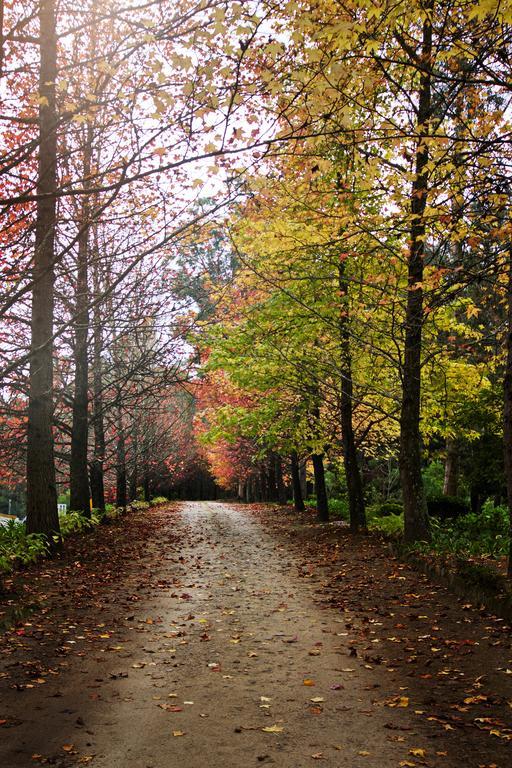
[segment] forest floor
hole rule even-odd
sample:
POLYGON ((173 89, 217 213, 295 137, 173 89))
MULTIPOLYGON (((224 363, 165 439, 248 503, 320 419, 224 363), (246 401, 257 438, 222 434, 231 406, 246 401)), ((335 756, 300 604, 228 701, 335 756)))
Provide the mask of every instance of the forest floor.
POLYGON ((321 527, 284 510, 214 502, 189 502, 154 508, 70 541, 63 558, 38 564, 14 579, 21 600, 0 602, 0 620, 7 628, 0 638, 0 766, 18 768, 43 764, 63 767, 89 764, 94 768, 231 768, 272 764, 279 768, 302 768, 317 764, 341 768, 407 768, 416 766, 508 768, 512 763, 512 634, 503 621, 475 609, 392 557, 384 543, 373 537, 352 537, 336 524, 321 527))

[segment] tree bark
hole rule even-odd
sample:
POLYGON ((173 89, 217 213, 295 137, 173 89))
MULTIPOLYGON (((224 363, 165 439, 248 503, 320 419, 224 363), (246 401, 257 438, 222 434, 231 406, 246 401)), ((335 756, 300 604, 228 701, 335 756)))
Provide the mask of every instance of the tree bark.
POLYGON ((53 434, 52 427, 54 405, 53 400, 53 359, 54 271, 54 254, 56 219, 57 166, 57 115, 56 102, 57 48, 55 0, 42 0, 39 4, 40 46, 39 100, 39 148, 37 192, 39 196, 37 204, 32 299, 28 418, 27 465, 27 532, 50 534, 59 532, 53 434))
POLYGON ((275 471, 277 490, 277 495, 279 504, 285 505, 287 501, 287 492, 283 476, 283 470, 282 459, 280 455, 276 454, 275 459, 275 471))
POLYGON ((299 460, 299 478, 301 487, 301 491, 303 500, 307 499, 308 495, 308 490, 307 471, 306 467, 307 463, 307 459, 299 460))
MULTIPOLYGON (((104 413, 103 404, 103 374, 102 353, 103 345, 101 309, 99 303, 95 303, 93 313, 94 328, 93 333, 93 418, 94 440, 94 454, 90 466, 90 476, 92 503, 94 508, 105 511, 104 479, 104 472, 103 468, 105 455, 104 413)), ((95 299, 102 293, 100 287, 99 266, 97 261, 99 250, 96 243, 95 252, 95 260, 93 270, 93 284, 95 299)))
MULTIPOLYGON (((431 110, 432 25, 428 14, 423 24, 421 58, 424 67, 420 76, 415 176, 411 192, 411 225, 408 264, 408 287, 405 323, 405 344, 402 377, 403 390, 400 423, 400 472, 404 509, 404 537, 407 542, 430 539, 430 534, 426 503, 421 472, 420 394, 423 311, 423 281, 426 226, 424 217, 428 191, 428 165, 429 153, 427 143, 431 110)), ((431 10, 433 3, 429 1, 426 5, 427 11, 431 10)))
POLYGON ((151 498, 151 486, 149 472, 147 468, 146 468, 143 479, 144 502, 150 502, 151 498))
POLYGON ((126 459, 126 450, 122 416, 121 409, 119 409, 118 423, 117 427, 118 431, 116 450, 116 503, 117 507, 125 508, 127 504, 127 482, 126 459))
POLYGON ((456 497, 458 493, 459 467, 459 451, 457 441, 453 438, 447 438, 446 443, 446 452, 445 469, 443 489, 443 493, 449 496, 456 497))
POLYGON ((507 576, 512 579, 512 248, 510 250, 508 269, 507 312, 506 357, 504 383, 504 462, 509 514, 509 534, 510 538, 507 576))
MULTIPOLYGON (((88 196, 84 195, 81 206, 80 229, 78 237, 78 259, 75 297, 75 343, 74 347, 75 381, 72 414, 71 458, 70 469, 70 506, 72 510, 79 511, 88 516, 90 515, 88 459, 88 436, 89 418, 88 407, 89 403, 88 390, 89 379, 88 354, 89 316, 88 308, 89 300, 88 278, 89 266, 89 244, 90 206, 88 196)), ((92 138, 92 127, 88 123, 83 165, 84 187, 88 187, 91 168, 92 138)))
POLYGON ((340 366, 341 379, 340 411, 342 434, 343 456, 349 503, 350 529, 355 532, 361 527, 366 527, 365 506, 362 479, 358 460, 353 427, 353 390, 352 367, 350 336, 350 321, 348 299, 348 285, 345 276, 345 264, 340 260, 339 267, 340 312, 339 321, 341 361, 340 366))
POLYGON ((267 501, 276 502, 279 500, 278 493, 276 471, 276 466, 275 455, 272 451, 269 455, 266 463, 267 465, 266 477, 267 481, 267 501))
POLYGON ((329 522, 329 513, 327 495, 325 480, 325 474, 323 460, 323 454, 312 454, 312 459, 314 471, 315 485, 315 489, 317 504, 317 514, 319 522, 329 522))
POLYGON ((297 452, 293 451, 290 456, 291 462, 291 469, 294 505, 295 511, 304 511, 305 509, 300 478, 299 464, 297 452))

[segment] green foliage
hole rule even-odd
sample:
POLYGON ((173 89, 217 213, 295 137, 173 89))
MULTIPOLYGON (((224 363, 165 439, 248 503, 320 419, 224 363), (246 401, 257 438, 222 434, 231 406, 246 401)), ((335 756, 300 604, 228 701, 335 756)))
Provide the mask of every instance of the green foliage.
POLYGON ((349 512, 348 499, 344 498, 329 499, 329 508, 330 514, 332 519, 347 520, 349 519, 349 512))
POLYGON ((403 505, 395 501, 386 501, 382 503, 373 505, 369 510, 369 515, 373 518, 383 518, 391 516, 391 515, 396 516, 403 514, 403 505))
POLYGON ((59 516, 60 530, 61 537, 65 538, 73 533, 80 532, 94 528, 95 523, 92 517, 90 518, 77 511, 71 511, 67 513, 59 516))
POLYGON ((400 537, 403 533, 404 523, 403 512, 400 514, 393 513, 383 517, 374 514, 372 507, 367 512, 368 528, 371 530, 375 530, 389 536, 400 537))
POLYGON ((45 536, 41 534, 27 534, 24 525, 13 521, 6 526, 0 528, 0 572, 7 572, 19 565, 26 565, 36 561, 39 558, 47 555, 49 547, 45 536))
POLYGON ((509 522, 508 509, 504 506, 496 506, 490 501, 486 501, 480 514, 471 512, 452 521, 441 521, 431 518, 432 541, 427 545, 422 545, 421 549, 433 550, 438 553, 463 555, 501 557, 508 553, 509 543, 509 522))
POLYGON ((158 505, 168 503, 168 499, 164 496, 158 496, 151 499, 151 505, 158 505))
POLYGON ((150 507, 150 503, 143 501, 135 500, 130 503, 130 508, 135 511, 148 509, 150 507))
POLYGON ((423 470, 422 474, 425 493, 427 499, 436 497, 443 494, 444 478, 444 463, 438 460, 432 462, 423 470))

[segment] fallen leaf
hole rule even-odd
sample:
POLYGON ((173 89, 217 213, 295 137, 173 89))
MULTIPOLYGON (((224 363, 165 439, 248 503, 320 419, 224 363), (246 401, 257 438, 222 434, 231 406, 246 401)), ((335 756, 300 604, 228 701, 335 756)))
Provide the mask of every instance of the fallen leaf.
POLYGON ((173 731, 173 736, 176 737, 180 737, 185 735, 185 732, 184 732, 180 730, 175 730, 177 731, 173 731))
POLYGON ((261 730, 266 733, 279 733, 283 732, 284 728, 276 724, 275 725, 264 727, 261 730))

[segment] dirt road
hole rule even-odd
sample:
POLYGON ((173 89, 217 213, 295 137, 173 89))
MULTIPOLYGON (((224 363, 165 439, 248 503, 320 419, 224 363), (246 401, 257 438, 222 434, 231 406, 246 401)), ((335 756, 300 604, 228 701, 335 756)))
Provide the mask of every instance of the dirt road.
POLYGON ((366 617, 318 601, 321 574, 299 579, 303 564, 298 550, 267 530, 241 506, 197 501, 152 512, 150 524, 138 516, 88 565, 51 563, 38 572, 33 588, 43 603, 6 635, 0 647, 0 766, 10 768, 49 764, 63 766, 90 764, 94 768, 225 768, 273 764, 281 768, 301 768, 319 763, 334 767, 399 768, 423 765, 444 767, 493 765, 504 768, 512 762, 512 744, 508 739, 449 733, 457 729, 426 717, 423 707, 412 700, 407 669, 403 674, 381 660, 385 650, 379 621, 374 612, 366 617), (351 640, 365 623, 366 653, 358 653, 351 640))

